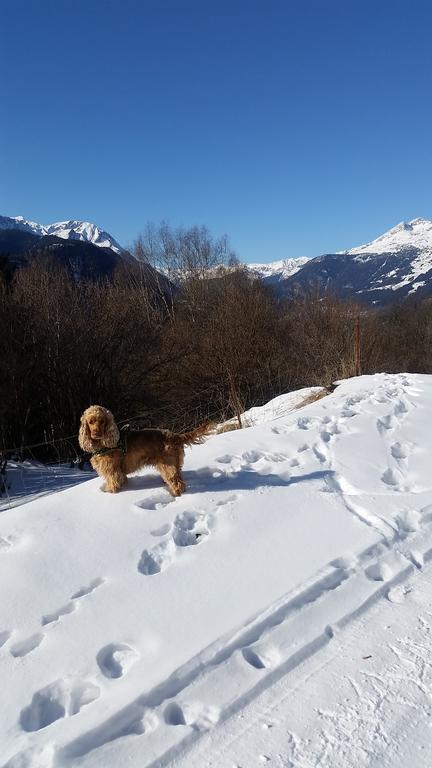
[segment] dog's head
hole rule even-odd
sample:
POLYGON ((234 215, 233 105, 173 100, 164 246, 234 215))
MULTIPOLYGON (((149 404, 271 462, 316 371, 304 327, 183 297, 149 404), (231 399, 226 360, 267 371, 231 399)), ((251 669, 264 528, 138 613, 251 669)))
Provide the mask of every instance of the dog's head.
POLYGON ((112 448, 117 446, 119 439, 119 431, 113 417, 112 413, 107 409, 101 406, 91 406, 81 415, 81 424, 79 432, 79 443, 81 448, 85 451, 91 453, 101 448, 112 448))

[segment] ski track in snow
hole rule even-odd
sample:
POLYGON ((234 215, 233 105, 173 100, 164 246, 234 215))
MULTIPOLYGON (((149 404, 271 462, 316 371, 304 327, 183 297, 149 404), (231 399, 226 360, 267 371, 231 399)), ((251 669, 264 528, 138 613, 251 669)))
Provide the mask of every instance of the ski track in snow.
MULTIPOLYGON (((260 481, 264 490, 272 477, 288 488, 304 481, 303 466, 307 466, 307 477, 322 482, 324 492, 339 498, 346 512, 377 535, 377 543, 354 556, 344 554, 329 563, 309 582, 290 592, 250 620, 201 651, 148 691, 145 687, 115 713, 87 728, 63 743, 21 749, 3 764, 9 768, 57 768, 74 764, 115 743, 137 738, 143 766, 150 768, 163 767, 192 747, 206 732, 235 715, 255 699, 332 643, 342 630, 384 597, 398 606, 406 597, 405 580, 432 560, 432 506, 403 510, 394 520, 361 504, 362 489, 354 486, 341 469, 337 451, 338 441, 355 432, 356 418, 369 408, 380 408, 375 424, 386 458, 386 464, 376 469, 381 478, 382 494, 416 494, 416 483, 410 476, 410 458, 416 446, 404 437, 403 426, 415 406, 416 384, 410 376, 384 376, 381 384, 350 394, 327 415, 323 407, 269 428, 277 436, 301 435, 300 445, 286 451, 267 451, 255 447, 243 452, 219 454, 207 476, 226 487, 223 498, 202 510, 186 495, 189 507, 169 516, 171 505, 177 505, 164 488, 133 504, 138 512, 162 512, 171 519, 150 528, 155 544, 143 550, 135 567, 139 575, 163 579, 163 572, 180 560, 184 551, 203 547, 235 504, 243 499, 249 488, 249 478, 260 481)), ((91 710, 92 704, 103 699, 104 686, 66 673, 64 677, 30 694, 28 704, 17 716, 23 735, 41 732, 57 721, 91 710)), ((25 655, 34 658, 52 626, 72 619, 82 600, 103 585, 106 579, 98 576, 86 586, 81 586, 61 605, 41 616, 39 630, 21 639, 11 627, 0 628, 0 654, 8 651, 19 662, 25 655)), ((103 679, 109 683, 132 673, 140 653, 126 642, 109 642, 98 651, 96 661, 103 679)), ((328 715, 319 765, 325 765, 326 750, 334 737, 336 715, 328 715)), ((12 557, 13 533, 0 538, 0 556, 12 557)), ((293 733, 291 756, 302 753, 293 733)), ((372 696, 376 713, 379 709, 376 687, 372 696)), ((271 762, 265 753, 258 756, 259 763, 271 762)), ((121 752, 114 752, 113 766, 121 760, 121 752)), ((279 765, 301 765, 293 759, 279 765)), ((402 644, 393 653, 404 654, 402 644)), ((154 579, 144 579, 150 589, 154 579)))

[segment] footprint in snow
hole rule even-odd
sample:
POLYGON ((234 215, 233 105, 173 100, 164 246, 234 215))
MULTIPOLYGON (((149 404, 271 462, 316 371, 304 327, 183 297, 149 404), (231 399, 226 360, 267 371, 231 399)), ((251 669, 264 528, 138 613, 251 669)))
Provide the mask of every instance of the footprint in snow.
POLYGON ((57 622, 62 617, 72 613, 76 610, 78 600, 89 595, 100 586, 105 583, 105 579, 101 577, 98 577, 93 580, 88 585, 80 587, 71 597, 69 602, 57 609, 51 613, 43 615, 41 619, 41 625, 44 626, 57 622))
POLYGON ((240 496, 236 494, 232 494, 217 502, 216 506, 218 507, 222 507, 232 503, 238 499, 240 498, 240 496))
POLYGON ((188 512, 184 512, 176 517, 173 528, 173 540, 177 546, 184 547, 199 544, 210 532, 207 523, 207 516, 204 514, 199 514, 188 512))
POLYGON ((340 430, 336 423, 335 425, 329 425, 328 429, 322 430, 320 434, 322 440, 326 443, 330 442, 333 437, 337 434, 340 434, 340 430))
POLYGON ((305 443, 297 449, 297 453, 302 453, 310 449, 310 445, 309 445, 306 443, 305 443))
POLYGON ((415 510, 406 510, 399 515, 397 519, 398 528, 400 532, 405 533, 410 533, 419 530, 420 524, 420 515, 419 511, 415 510))
POLYGON ((352 554, 349 554, 344 556, 339 557, 330 562, 331 566, 339 570, 349 571, 355 568, 357 564, 357 560, 356 556, 352 554))
POLYGON ((346 406, 344 406, 344 407, 341 411, 341 416, 344 418, 351 418, 357 415, 358 415, 358 411, 350 407, 346 406))
POLYGON ((21 711, 19 720, 22 729, 27 732, 35 732, 43 729, 60 719, 78 714, 82 708, 97 699, 101 693, 99 687, 88 681, 77 679, 66 679, 57 680, 34 694, 31 703, 21 711))
POLYGON ((408 444, 400 442, 395 442, 391 447, 391 453, 393 457, 398 460, 402 460, 408 458, 410 452, 410 448, 408 444))
POLYGON ((31 636, 21 641, 16 642, 15 644, 10 647, 10 652, 12 656, 16 658, 20 657, 24 657, 40 645, 43 640, 45 636, 43 633, 36 633, 31 636))
POLYGON ((243 453, 241 457, 244 462, 248 464, 253 464, 266 457, 264 453, 254 450, 252 450, 247 452, 243 453))
POLYGON ((230 464, 231 462, 233 457, 231 455, 227 454, 224 455, 217 458, 216 457, 216 462, 223 464, 230 464))
POLYGON ((297 421, 297 427, 300 429, 304 430, 308 430, 311 424, 311 420, 307 417, 300 417, 297 421))
POLYGON ((243 657, 248 664, 256 669, 272 668, 278 664, 280 660, 280 655, 278 650, 272 646, 263 648, 256 646, 248 646, 243 649, 242 652, 243 657))
POLYGON ((146 510, 153 511, 164 508, 169 504, 175 501, 171 496, 168 491, 161 491, 160 493, 154 494, 142 500, 135 502, 133 506, 146 510))
POLYGON ((2 768, 50 768, 53 764, 55 748, 54 744, 48 744, 42 747, 35 747, 34 745, 28 749, 21 750, 10 758, 3 766, 2 768))
POLYGON ((378 419, 376 424, 378 430, 382 435, 385 431, 390 430, 394 428, 394 418, 392 414, 387 415, 378 419))
POLYGON ((138 658, 138 653, 132 648, 126 644, 115 643, 111 643, 100 650, 97 655, 96 659, 99 667, 104 676, 108 678, 114 679, 122 677, 131 667, 138 658))
POLYGON ((10 537, 0 537, 0 553, 8 552, 12 547, 13 543, 10 537))
POLYGON ((159 545, 152 551, 145 549, 142 553, 137 568, 140 573, 147 576, 150 575, 155 575, 166 569, 171 564, 176 546, 171 538, 170 540, 159 545))
POLYGON ((220 717, 220 710, 216 707, 199 703, 199 702, 181 705, 174 701, 167 705, 164 711, 164 720, 167 725, 178 726, 187 726, 191 727, 195 730, 202 731, 208 730, 216 724, 220 717))
POLYGON ((97 577, 91 581, 89 585, 80 587, 71 597, 71 600, 76 600, 88 595, 92 593, 96 589, 100 586, 105 583, 106 579, 101 577, 97 577))
POLYGON ((166 523, 157 528, 150 531, 151 535, 155 537, 162 537, 170 533, 172 527, 170 523, 166 523))
POLYGON ((398 491, 405 490, 409 489, 403 489, 401 485, 403 478, 399 471, 389 468, 383 472, 381 479, 383 483, 393 488, 398 491))
MULTIPOLYGON (((202 513, 186 511, 177 515, 172 525, 166 524, 152 531, 152 535, 162 537, 170 534, 168 539, 163 541, 151 550, 145 549, 142 553, 137 567, 139 572, 144 575, 155 575, 166 569, 172 562, 177 549, 196 545, 204 541, 210 532, 208 515, 202 513)), ((228 503, 237 497, 234 496, 222 503, 228 503)))
POLYGON ((405 400, 399 399, 394 408, 394 411, 395 415, 399 416, 407 414, 409 410, 408 405, 405 400))
POLYGON ((316 444, 313 448, 313 451, 316 457, 321 464, 324 464, 327 460, 328 457, 325 454, 316 444))
POLYGON ((11 636, 11 632, 7 630, 3 630, 5 631, 0 631, 0 648, 4 645, 5 645, 11 636))
POLYGON ((388 581, 392 577, 393 573, 392 569, 388 564, 384 563, 374 563, 365 570, 365 574, 370 580, 377 581, 388 581))
POLYGON ((61 617, 69 614, 75 611, 77 605, 73 602, 69 602, 52 613, 42 616, 41 621, 42 626, 57 622, 61 617))
POLYGON ((407 594, 408 594, 413 590, 402 585, 397 585, 389 590, 387 594, 387 599, 391 602, 397 604, 403 604, 405 600, 407 594))

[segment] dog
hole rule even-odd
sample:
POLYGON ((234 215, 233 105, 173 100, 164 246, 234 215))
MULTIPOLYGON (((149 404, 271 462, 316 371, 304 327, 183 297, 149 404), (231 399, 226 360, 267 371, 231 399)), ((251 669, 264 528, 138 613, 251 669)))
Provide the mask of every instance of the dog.
POLYGON ((146 429, 126 432, 120 441, 120 433, 111 412, 102 406, 94 405, 86 409, 81 417, 79 436, 80 447, 91 455, 91 464, 96 471, 105 481, 102 490, 115 494, 125 485, 128 475, 146 466, 153 466, 158 470, 172 495, 179 496, 185 491, 186 486, 181 474, 184 458, 184 446, 202 443, 204 438, 211 432, 213 424, 204 424, 189 432, 177 433, 162 429, 146 429))

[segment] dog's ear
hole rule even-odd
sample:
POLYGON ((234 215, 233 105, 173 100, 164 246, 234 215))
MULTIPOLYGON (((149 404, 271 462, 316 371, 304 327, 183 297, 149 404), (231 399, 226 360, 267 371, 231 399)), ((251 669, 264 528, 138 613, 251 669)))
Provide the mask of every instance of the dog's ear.
POLYGON ((79 444, 82 449, 90 454, 93 450, 93 442, 91 438, 90 430, 87 423, 86 413, 83 413, 81 417, 81 421, 78 439, 79 439, 79 444))
POLYGON ((119 437, 120 437, 118 428, 114 420, 113 414, 107 409, 105 409, 106 426, 103 438, 103 442, 106 447, 116 447, 119 441, 119 437))

